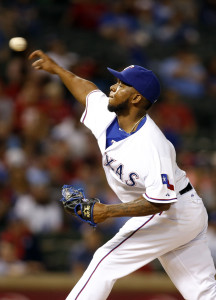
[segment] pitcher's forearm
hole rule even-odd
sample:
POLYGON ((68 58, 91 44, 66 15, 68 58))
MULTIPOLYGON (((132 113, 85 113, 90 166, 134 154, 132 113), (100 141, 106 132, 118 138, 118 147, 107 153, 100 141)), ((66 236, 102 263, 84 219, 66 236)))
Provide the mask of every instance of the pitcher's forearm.
POLYGON ((108 218, 115 217, 128 217, 145 216, 155 214, 169 209, 171 204, 167 204, 153 203, 148 201, 142 197, 140 198, 135 200, 131 202, 110 205, 106 205, 98 203, 95 204, 94 211, 94 221, 97 223, 102 222, 108 218))
POLYGON ((153 203, 148 201, 143 198, 141 198, 132 202, 116 204, 112 205, 107 205, 107 216, 110 217, 116 217, 127 216, 131 217, 136 216, 144 216, 153 214, 158 213, 169 208, 170 205, 161 204, 153 203))
POLYGON ((67 70, 66 70, 58 65, 56 65, 55 68, 55 72, 60 78, 64 84, 71 93, 76 99, 78 101, 85 106, 86 102, 86 96, 92 91, 98 88, 97 87, 93 82, 92 82, 79 77, 67 70))
POLYGON ((79 102, 84 105, 86 104, 86 98, 89 93, 94 90, 98 88, 97 87, 94 83, 84 79, 77 76, 71 72, 66 70, 60 66, 53 60, 41 50, 36 50, 29 55, 29 59, 32 60, 32 59, 36 59, 37 60, 32 63, 32 66, 37 70, 43 70, 51 74, 54 74, 59 76, 63 83, 65 85, 75 98, 79 102))

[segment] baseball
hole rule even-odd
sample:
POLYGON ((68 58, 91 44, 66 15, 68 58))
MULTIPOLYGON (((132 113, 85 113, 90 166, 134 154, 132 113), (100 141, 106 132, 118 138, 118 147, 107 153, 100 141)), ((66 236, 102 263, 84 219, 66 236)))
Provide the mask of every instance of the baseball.
POLYGON ((25 38, 21 37, 13 37, 15 38, 11 38, 9 42, 9 46, 12 50, 17 51, 19 51, 20 52, 25 50, 27 46, 27 42, 25 38))

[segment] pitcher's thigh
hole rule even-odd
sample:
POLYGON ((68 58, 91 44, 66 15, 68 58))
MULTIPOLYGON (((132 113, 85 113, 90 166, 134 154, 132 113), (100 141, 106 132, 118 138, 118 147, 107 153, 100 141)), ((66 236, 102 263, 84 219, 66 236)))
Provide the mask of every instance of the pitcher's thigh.
POLYGON ((216 291, 215 270, 213 260, 205 239, 192 241, 183 246, 160 257, 159 259, 162 265, 172 281, 185 299, 190 300, 216 300, 216 291))

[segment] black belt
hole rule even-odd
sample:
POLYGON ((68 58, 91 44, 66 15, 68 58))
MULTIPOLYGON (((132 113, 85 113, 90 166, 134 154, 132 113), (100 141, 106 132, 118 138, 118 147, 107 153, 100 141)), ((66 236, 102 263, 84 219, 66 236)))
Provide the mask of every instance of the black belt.
POLYGON ((189 182, 187 186, 183 189, 180 191, 179 190, 180 195, 182 195, 189 191, 193 189, 193 188, 190 182, 189 182))

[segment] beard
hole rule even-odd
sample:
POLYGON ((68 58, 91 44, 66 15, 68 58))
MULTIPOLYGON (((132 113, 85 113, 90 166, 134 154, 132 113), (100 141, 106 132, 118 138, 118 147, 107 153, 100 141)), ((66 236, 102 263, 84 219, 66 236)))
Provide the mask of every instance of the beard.
POLYGON ((113 105, 109 103, 108 105, 108 109, 110 112, 114 112, 119 115, 120 114, 127 112, 129 108, 129 99, 126 100, 126 101, 117 105, 113 105))

